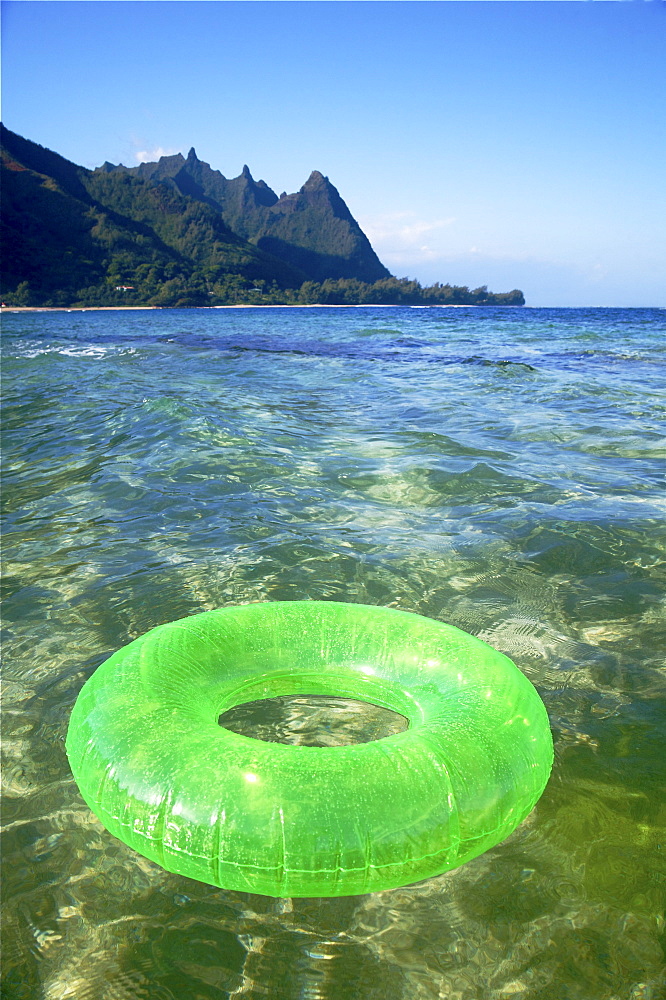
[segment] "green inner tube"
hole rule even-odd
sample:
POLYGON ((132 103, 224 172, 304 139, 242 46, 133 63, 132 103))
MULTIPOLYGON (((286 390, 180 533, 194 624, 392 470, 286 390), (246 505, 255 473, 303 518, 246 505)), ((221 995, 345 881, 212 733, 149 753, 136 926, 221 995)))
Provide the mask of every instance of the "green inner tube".
POLYGON ((460 865, 502 841, 530 813, 546 785, 552 765, 553 747, 546 710, 534 687, 506 656, 454 627, 410 613, 364 605, 307 601, 252 604, 206 612, 156 628, 111 656, 84 685, 72 712, 67 739, 68 758, 84 799, 111 833, 167 870, 220 887, 281 897, 350 895, 393 888, 434 876, 460 865), (221 714, 238 705, 283 695, 332 695, 369 702, 407 717, 407 730, 369 743, 332 747, 295 746, 262 741, 231 732, 217 724, 221 714))

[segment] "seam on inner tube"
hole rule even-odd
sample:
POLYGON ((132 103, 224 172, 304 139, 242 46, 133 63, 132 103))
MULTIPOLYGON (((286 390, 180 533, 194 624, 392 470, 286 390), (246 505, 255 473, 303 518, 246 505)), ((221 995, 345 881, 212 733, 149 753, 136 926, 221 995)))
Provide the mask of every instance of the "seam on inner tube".
MULTIPOLYGON (((327 874, 337 872, 361 872, 366 871, 370 868, 377 869, 405 866, 448 853, 449 847, 417 857, 411 857, 403 860, 381 864, 370 864, 360 867, 347 868, 339 867, 328 869, 310 869, 284 868, 289 874, 327 874)), ((275 871, 283 865, 266 866, 247 864, 224 859, 217 859, 218 865, 232 865, 237 868, 258 871, 275 871)), ((460 839, 459 847, 472 842, 494 834, 506 826, 507 818, 502 823, 492 829, 477 836, 460 839)), ((209 855, 200 855, 185 851, 173 845, 168 845, 169 850, 195 859, 211 862, 217 860, 209 855)), ((157 838, 152 838, 140 831, 133 830, 134 834, 156 845, 160 844, 164 847, 164 841, 157 838)), ((120 818, 104 811, 107 815, 121 826, 132 828, 132 823, 123 823, 120 818)))

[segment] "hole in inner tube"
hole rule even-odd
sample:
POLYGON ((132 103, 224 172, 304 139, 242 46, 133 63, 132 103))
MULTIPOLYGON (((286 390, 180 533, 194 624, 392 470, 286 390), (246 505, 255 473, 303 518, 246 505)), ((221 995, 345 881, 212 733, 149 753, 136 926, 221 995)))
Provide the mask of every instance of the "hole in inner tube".
POLYGON ((220 726, 238 734, 268 742, 315 747, 331 747, 372 742, 406 730, 410 724, 405 717, 391 710, 364 701, 324 695, 287 695, 254 701, 233 707, 218 717, 220 726))

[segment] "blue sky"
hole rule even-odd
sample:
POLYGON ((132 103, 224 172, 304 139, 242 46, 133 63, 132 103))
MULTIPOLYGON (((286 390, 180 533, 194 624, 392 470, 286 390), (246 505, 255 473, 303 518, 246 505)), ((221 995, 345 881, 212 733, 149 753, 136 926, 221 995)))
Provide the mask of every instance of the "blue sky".
POLYGON ((120 0, 113 2, 11 0, 3 5, 3 121, 9 128, 90 168, 106 160, 128 164, 195 146, 199 157, 232 178, 247 164, 277 192, 297 190, 315 168, 334 182, 390 271, 428 283, 437 280, 501 290, 521 287, 530 305, 666 305, 666 7, 660 0, 605 2, 370 0, 263 2, 120 0))

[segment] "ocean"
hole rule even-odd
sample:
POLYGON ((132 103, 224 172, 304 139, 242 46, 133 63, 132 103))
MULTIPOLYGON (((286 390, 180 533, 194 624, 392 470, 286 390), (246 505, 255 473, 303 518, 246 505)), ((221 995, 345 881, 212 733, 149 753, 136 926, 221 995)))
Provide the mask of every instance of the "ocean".
MULTIPOLYGON (((665 995, 666 800, 665 531, 666 311, 656 309, 370 308, 272 308, 16 313, 3 316, 4 549, 4 936, 3 997, 24 1000, 441 1000, 657 1000, 665 995), (364 896, 292 900, 221 890, 164 871, 107 834, 82 801, 66 760, 64 741, 71 708, 85 680, 112 652, 154 626, 201 611, 255 601, 307 599, 354 602, 397 608, 454 624, 509 655, 536 687, 547 706, 556 749, 552 777, 535 810, 505 842, 462 867, 413 886, 364 896)), ((321 733, 328 744, 377 736, 377 712, 354 703, 318 706, 301 697, 253 709, 235 723, 295 743, 321 733)))

